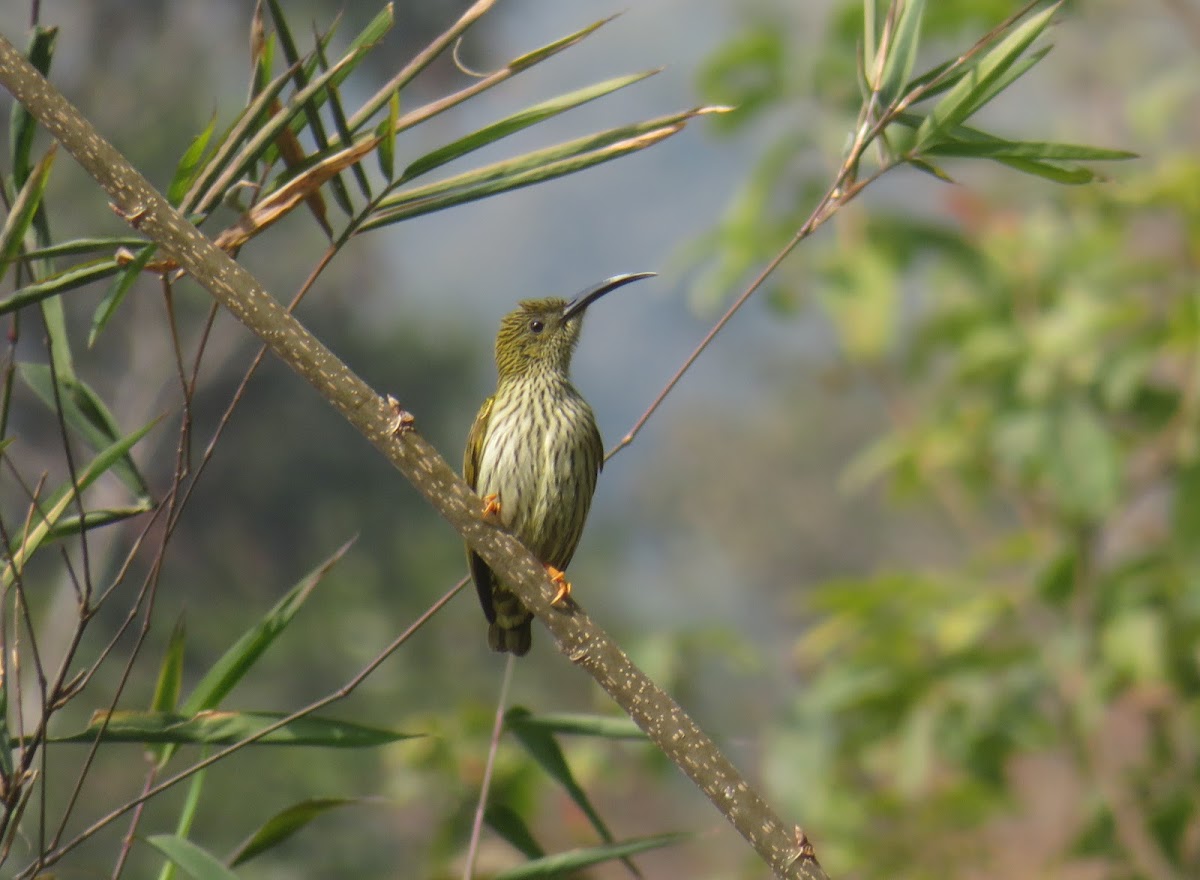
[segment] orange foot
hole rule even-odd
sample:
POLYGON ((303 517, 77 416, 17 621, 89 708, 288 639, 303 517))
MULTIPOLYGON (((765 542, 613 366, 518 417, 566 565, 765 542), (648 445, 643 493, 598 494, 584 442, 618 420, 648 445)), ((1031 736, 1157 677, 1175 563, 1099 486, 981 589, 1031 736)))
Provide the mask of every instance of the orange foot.
POLYGON ((498 516, 501 510, 501 506, 499 500, 498 495, 493 493, 483 497, 484 505, 483 516, 486 518, 494 518, 498 516))
POLYGON ((551 582, 557 587, 557 591, 554 597, 551 601, 551 605, 559 605, 563 600, 571 595, 572 587, 570 583, 566 580, 565 573, 551 565, 546 563, 545 568, 551 582))

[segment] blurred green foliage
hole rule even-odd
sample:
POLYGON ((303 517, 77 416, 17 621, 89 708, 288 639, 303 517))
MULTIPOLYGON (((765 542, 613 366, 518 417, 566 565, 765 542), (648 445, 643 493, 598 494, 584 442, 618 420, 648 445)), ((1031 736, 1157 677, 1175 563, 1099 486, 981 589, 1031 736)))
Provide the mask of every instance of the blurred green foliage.
MULTIPOLYGON (((914 213, 913 190, 842 212, 834 239, 816 245, 776 276, 771 301, 784 319, 816 309, 837 344, 839 382, 869 389, 884 409, 882 427, 842 474, 848 492, 887 487, 896 518, 936 511, 951 552, 947 561, 913 565, 885 559, 864 575, 836 577, 804 588, 804 631, 792 646, 797 688, 768 735, 765 774, 789 811, 801 818, 831 876, 879 877, 1020 876, 1179 878, 1200 875, 1200 651, 1200 479, 1200 172, 1194 115, 1197 88, 1171 88, 1165 71, 1128 102, 1127 138, 1153 133, 1147 158, 1112 183, 1048 191, 986 179, 984 193, 919 184, 922 211, 914 213)), ((712 238, 698 297, 706 303, 773 253, 798 225, 824 176, 796 162, 794 145, 815 138, 810 126, 783 122, 814 82, 836 84, 822 111, 849 121, 857 95, 843 91, 861 26, 861 4, 841 4, 815 57, 805 57, 785 25, 757 22, 714 58, 701 78, 715 100, 745 99, 742 111, 723 120, 731 132, 769 115, 783 131, 712 238)), ((1013 11, 1011 4, 929 4, 927 32, 961 44, 978 23, 1013 11)), ((851 545, 874 540, 865 532, 843 536, 851 545)))

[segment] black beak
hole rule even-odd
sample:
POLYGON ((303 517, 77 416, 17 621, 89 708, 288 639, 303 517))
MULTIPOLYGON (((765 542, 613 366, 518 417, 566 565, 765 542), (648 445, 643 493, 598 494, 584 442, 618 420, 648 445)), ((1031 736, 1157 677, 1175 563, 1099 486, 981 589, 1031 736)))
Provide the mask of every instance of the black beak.
POLYGON ((654 272, 625 274, 612 277, 591 288, 585 290, 568 303, 563 312, 562 319, 566 321, 581 313, 596 300, 610 292, 633 281, 655 276, 654 272))

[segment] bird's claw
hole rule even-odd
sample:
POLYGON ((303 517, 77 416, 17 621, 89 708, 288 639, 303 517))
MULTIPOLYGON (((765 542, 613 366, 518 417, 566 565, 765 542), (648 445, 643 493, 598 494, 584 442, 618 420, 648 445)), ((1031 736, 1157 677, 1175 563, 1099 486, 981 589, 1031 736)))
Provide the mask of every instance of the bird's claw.
POLYGON ((484 506, 483 517, 488 519, 497 518, 501 510, 501 505, 497 494, 493 493, 483 497, 484 506))
POLYGON ((566 598, 570 597, 572 590, 572 585, 567 580, 564 572, 550 565, 544 565, 550 580, 557 587, 557 591, 551 602, 551 606, 559 606, 566 598))

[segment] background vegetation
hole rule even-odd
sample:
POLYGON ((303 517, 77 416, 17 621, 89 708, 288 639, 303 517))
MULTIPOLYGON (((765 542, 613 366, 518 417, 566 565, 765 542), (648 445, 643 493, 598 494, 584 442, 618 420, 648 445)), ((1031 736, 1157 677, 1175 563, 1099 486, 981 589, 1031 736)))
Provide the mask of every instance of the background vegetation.
MULTIPOLYGON (((1056 49, 980 115, 980 126, 1016 139, 1095 143, 1137 150, 1139 161, 1101 167, 1106 182, 1060 187, 995 163, 948 158, 937 165, 957 186, 902 168, 872 187, 783 265, 607 471, 573 575, 583 601, 639 663, 696 715, 787 817, 802 822, 830 876, 1184 878, 1200 873, 1200 762, 1197 411, 1200 400, 1199 8, 1165 2, 1067 4, 1047 39, 1056 49)), ((204 677, 237 637, 350 538, 358 536, 220 707, 288 712, 340 687, 462 575, 461 543, 338 418, 271 358, 255 373, 165 545, 163 523, 137 509, 163 503, 181 454, 195 469, 258 347, 245 332, 195 288, 125 271, 131 285, 106 323, 92 329, 116 289, 111 278, 9 312, 0 499, 5 545, 21 544, 32 496, 47 497, 107 443, 74 431, 104 404, 121 437, 166 414, 134 449, 129 468, 96 482, 88 509, 113 511, 121 522, 48 544, 5 589, 7 666, 9 730, 28 729, 41 709, 24 610, 51 672, 73 642, 80 589, 119 585, 86 628, 68 679, 113 646, 50 734, 79 732, 94 709, 163 707, 203 690, 204 677), (70 371, 94 393, 54 397, 52 340, 70 340, 70 371), (175 351, 191 356, 203 337, 205 351, 184 411, 175 351)), ((611 443, 624 434, 735 293, 799 228, 841 165, 860 105, 855 59, 862 40, 862 5, 658 3, 635 9, 570 50, 396 139, 392 171, 540 100, 669 61, 668 72, 470 155, 448 173, 705 102, 739 107, 621 162, 355 237, 314 283, 299 316, 377 388, 395 392, 451 461, 491 380, 494 323, 522 295, 573 290, 616 271, 665 270, 657 291, 617 295, 591 318, 575 371, 611 443)), ((192 810, 186 784, 148 802, 124 868, 131 877, 158 871, 164 855, 145 840, 178 832, 222 857, 281 809, 306 801, 313 825, 237 869, 239 877, 448 876, 460 874, 504 665, 487 650, 474 599, 460 595, 331 714, 376 729, 425 735, 369 749, 246 748, 208 770, 192 810)), ((249 8, 239 5, 42 4, 41 24, 61 26, 50 77, 163 190, 193 140, 215 116, 214 139, 247 101, 249 8)), ((636 859, 646 876, 759 876, 764 868, 655 751, 619 737, 560 738, 571 774, 619 840, 685 829, 712 832, 636 859)), ((495 832, 528 830, 546 852, 596 846, 598 832, 537 738, 508 733, 501 742, 491 800, 511 812, 492 815, 476 875, 492 875, 526 860, 495 832)), ((31 864, 91 761, 66 838, 140 791, 163 751, 61 744, 45 751, 4 871, 31 864)), ((614 10, 502 3, 468 33, 462 63, 489 72, 614 10)), ((239 258, 285 300, 302 285, 329 240, 303 207, 247 244, 239 258)), ((616 715, 589 680, 554 654, 541 631, 533 655, 517 669, 509 700, 534 712, 616 715)), ((351 113, 456 17, 456 10, 400 5, 394 26, 342 87, 351 113)), ((89 180, 62 155, 47 178, 45 217, 55 240, 130 234, 89 180)), ((929 3, 916 71, 961 52, 1015 8, 1015 3, 929 3)), ((52 869, 59 877, 117 874, 128 819, 97 833, 52 869)), ((402 97, 396 116, 474 83, 444 55, 402 97)), ((328 51, 334 62, 380 13, 377 4, 349 4, 328 51)), ((301 52, 334 23, 335 9, 286 7, 301 52)), ((253 199, 212 207, 210 235, 228 226, 253 199)), ((3 10, 0 31, 21 44, 28 10, 3 10)), ((10 217, 28 169, 6 168, 10 217)), ((29 289, 30 277, 12 269, 3 296, 29 289)), ((277 36, 270 77, 283 72, 286 52, 277 36)), ((170 759, 174 770, 203 754, 191 746, 170 759)), ((336 232, 349 221, 324 190, 336 232)), ((591 870, 599 878, 628 872, 613 862, 591 870)), ((21 156, 18 118, 5 155, 21 156)), ((50 146, 39 134, 29 165, 50 146)))

